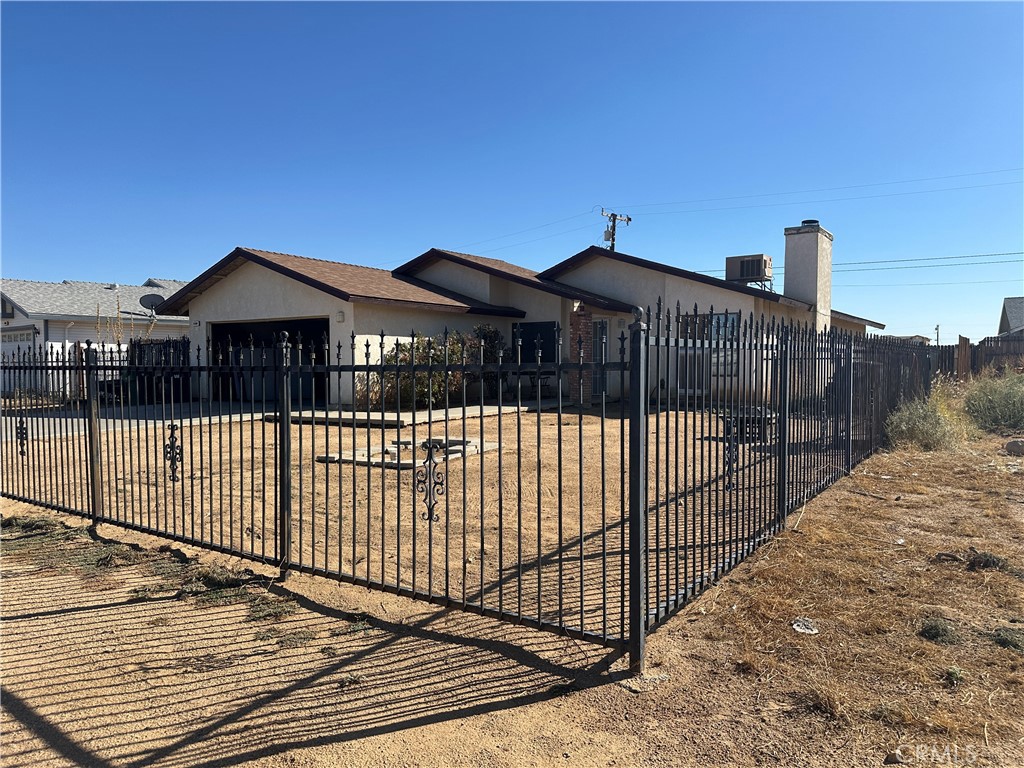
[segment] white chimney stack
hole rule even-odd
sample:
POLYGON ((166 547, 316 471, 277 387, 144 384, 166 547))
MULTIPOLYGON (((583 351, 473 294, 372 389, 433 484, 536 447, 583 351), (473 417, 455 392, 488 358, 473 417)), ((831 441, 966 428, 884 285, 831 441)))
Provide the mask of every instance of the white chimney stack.
POLYGON ((815 329, 819 331, 831 325, 831 293, 832 249, 833 235, 821 226, 817 220, 804 220, 799 227, 785 227, 784 296, 812 305, 815 329))

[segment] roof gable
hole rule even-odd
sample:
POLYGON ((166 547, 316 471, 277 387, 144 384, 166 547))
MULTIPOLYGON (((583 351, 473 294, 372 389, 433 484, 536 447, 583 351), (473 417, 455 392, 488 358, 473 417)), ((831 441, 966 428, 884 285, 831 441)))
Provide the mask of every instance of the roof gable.
POLYGON ((522 317, 525 313, 514 308, 491 305, 424 282, 413 277, 397 276, 386 270, 250 248, 237 247, 233 251, 178 291, 158 308, 162 311, 172 310, 186 312, 191 300, 231 274, 244 263, 251 262, 346 301, 405 305, 442 311, 515 317, 522 317))
POLYGON ((1000 320, 999 329, 999 334, 1013 332, 1024 329, 1024 297, 1009 297, 1004 298, 1000 320))
MULTIPOLYGON (((591 245, 586 249, 538 274, 541 279, 560 277, 595 259, 604 258, 669 275, 772 302, 810 310, 811 305, 773 292, 755 288, 657 262, 591 245)), ((885 325, 878 322, 834 310, 830 313, 839 319, 859 323, 883 330, 885 325)))
POLYGON ((630 312, 632 308, 629 304, 566 284, 542 277, 533 270, 497 259, 433 248, 418 257, 394 269, 394 275, 415 275, 428 266, 440 260, 447 261, 544 292, 583 302, 595 307, 617 312, 630 312))
POLYGON ((638 267, 666 274, 778 303, 810 308, 810 305, 775 293, 731 282, 699 273, 596 246, 591 246, 586 249, 540 273, 539 277, 554 279, 572 271, 590 261, 599 258, 605 258, 638 267))

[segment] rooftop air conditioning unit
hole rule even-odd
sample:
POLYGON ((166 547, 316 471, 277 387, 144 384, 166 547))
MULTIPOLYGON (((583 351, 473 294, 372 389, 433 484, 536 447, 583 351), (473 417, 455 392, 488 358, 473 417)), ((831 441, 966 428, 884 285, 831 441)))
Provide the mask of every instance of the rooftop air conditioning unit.
POLYGON ((763 254, 726 257, 726 281, 742 283, 757 283, 768 282, 772 280, 772 261, 770 256, 763 254))

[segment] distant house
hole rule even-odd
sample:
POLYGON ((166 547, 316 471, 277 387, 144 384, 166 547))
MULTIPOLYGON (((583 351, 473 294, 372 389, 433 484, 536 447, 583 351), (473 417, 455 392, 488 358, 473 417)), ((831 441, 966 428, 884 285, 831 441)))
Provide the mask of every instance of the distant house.
MULTIPOLYGON (((189 315, 191 344, 244 360, 250 343, 257 347, 271 343, 287 330, 294 345, 301 338, 303 363, 327 353, 333 362, 340 344, 345 361, 352 360, 350 346, 355 343, 355 363, 379 361, 382 338, 386 349, 413 333, 435 335, 445 331, 468 333, 484 323, 497 329, 509 343, 518 334, 524 362, 532 362, 539 351, 542 360, 599 360, 602 338, 607 339, 606 355, 617 355, 617 339, 633 319, 632 307, 649 305, 660 297, 674 313, 677 303, 686 311, 707 312, 711 306, 733 323, 751 315, 809 324, 820 330, 830 326, 859 334, 885 325, 831 308, 831 234, 813 220, 785 230, 787 280, 782 294, 747 284, 762 276, 742 269, 731 281, 593 246, 540 273, 501 260, 434 248, 391 271, 248 248, 237 248, 169 297, 156 311, 168 315, 189 315), (561 349, 557 345, 556 328, 561 329, 561 349)), ((351 383, 344 379, 321 384, 317 390, 333 402, 351 403, 351 383)), ((740 262, 771 263, 767 256, 739 257, 740 262)), ((686 387, 696 390, 711 384, 691 381, 686 387)), ((618 394, 616 382, 604 382, 611 394, 618 394)))
POLYGON ((916 335, 887 335, 882 338, 884 338, 909 342, 914 344, 927 345, 931 344, 931 338, 924 335, 914 334, 916 335))
POLYGON ((0 296, 2 300, 2 346, 5 353, 30 346, 46 348, 90 340, 98 344, 126 344, 132 338, 156 339, 187 336, 189 320, 186 316, 170 314, 155 314, 139 302, 148 295, 151 308, 186 284, 182 281, 150 278, 141 285, 70 281, 56 283, 5 278, 0 282, 0 296))
POLYGON ((1024 297, 1013 297, 1004 299, 1001 311, 998 332, 999 337, 1024 337, 1024 297))

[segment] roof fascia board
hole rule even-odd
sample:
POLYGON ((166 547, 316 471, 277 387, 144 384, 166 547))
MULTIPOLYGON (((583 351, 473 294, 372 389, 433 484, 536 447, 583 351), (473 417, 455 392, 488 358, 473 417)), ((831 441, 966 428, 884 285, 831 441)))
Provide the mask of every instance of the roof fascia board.
POLYGON ((242 248, 236 247, 235 249, 169 297, 161 304, 155 308, 158 314, 164 314, 178 304, 184 302, 183 312, 188 312, 188 303, 203 292, 205 283, 216 278, 223 279, 226 275, 218 275, 224 268, 239 259, 238 265, 233 265, 228 274, 241 266, 241 260, 246 260, 251 255, 242 248))
POLYGON ((834 318, 857 323, 863 323, 864 325, 880 329, 884 329, 885 325, 876 321, 856 316, 838 310, 832 309, 830 315, 834 318))
MULTIPOLYGON (((38 313, 35 319, 60 322, 74 322, 85 321, 94 323, 96 319, 96 314, 86 315, 56 314, 38 313)), ((189 320, 187 316, 177 315, 165 315, 157 314, 155 320, 162 323, 188 325, 189 320)), ((141 314, 135 315, 122 311, 121 319, 126 320, 133 318, 138 322, 152 320, 152 316, 141 314)), ((114 315, 101 314, 100 318, 114 318, 114 315)))

